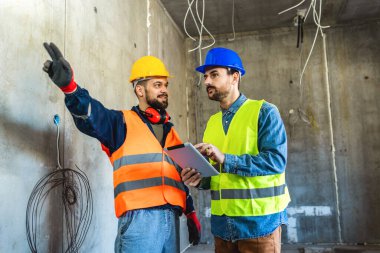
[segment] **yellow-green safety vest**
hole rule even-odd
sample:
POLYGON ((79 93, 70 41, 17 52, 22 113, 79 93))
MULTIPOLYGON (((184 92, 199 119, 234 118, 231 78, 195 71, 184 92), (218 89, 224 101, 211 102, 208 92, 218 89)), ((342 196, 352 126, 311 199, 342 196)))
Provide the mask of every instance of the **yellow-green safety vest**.
MULTIPOLYGON (((222 168, 220 165, 220 174, 211 178, 211 212, 213 215, 242 216, 259 216, 273 214, 283 211, 291 200, 285 180, 285 173, 263 176, 242 176, 222 172, 222 168)), ((238 110, 230 124, 227 136, 224 132, 222 122, 222 111, 211 116, 207 124, 204 134, 203 141, 215 145, 221 152, 234 155, 240 155, 245 154, 256 155, 259 153, 258 148, 258 120, 260 109, 264 100, 257 101, 248 99, 238 110)))

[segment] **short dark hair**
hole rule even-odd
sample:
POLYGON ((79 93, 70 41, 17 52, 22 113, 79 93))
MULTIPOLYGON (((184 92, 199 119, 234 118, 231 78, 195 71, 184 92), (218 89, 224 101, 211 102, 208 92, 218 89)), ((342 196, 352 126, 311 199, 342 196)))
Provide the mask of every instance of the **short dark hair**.
POLYGON ((145 90, 147 86, 147 83, 149 79, 142 79, 144 80, 136 81, 137 82, 133 84, 134 88, 134 92, 136 95, 137 97, 136 89, 137 85, 140 85, 144 87, 145 90))
POLYGON ((227 74, 229 75, 233 75, 234 73, 238 73, 239 75, 238 83, 238 87, 239 87, 241 78, 241 74, 238 70, 230 68, 226 68, 227 70, 227 74))
POLYGON ((227 68, 227 74, 230 75, 234 74, 235 73, 240 72, 238 70, 230 68, 227 68))

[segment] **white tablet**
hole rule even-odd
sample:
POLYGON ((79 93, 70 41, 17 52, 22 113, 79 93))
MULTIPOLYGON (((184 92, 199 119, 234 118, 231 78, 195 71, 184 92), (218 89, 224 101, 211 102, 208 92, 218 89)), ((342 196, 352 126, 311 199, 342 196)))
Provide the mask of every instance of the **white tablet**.
POLYGON ((171 159, 175 162, 182 168, 194 168, 200 173, 202 177, 208 177, 218 175, 219 173, 208 161, 192 144, 187 142, 187 143, 182 144, 165 148, 164 149, 165 153, 167 153, 171 159))

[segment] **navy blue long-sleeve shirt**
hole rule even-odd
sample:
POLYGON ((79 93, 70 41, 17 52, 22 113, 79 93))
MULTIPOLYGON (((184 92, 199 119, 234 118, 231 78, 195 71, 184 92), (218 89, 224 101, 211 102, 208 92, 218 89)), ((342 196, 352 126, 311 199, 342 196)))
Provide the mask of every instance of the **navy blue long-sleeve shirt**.
MULTIPOLYGON (((72 115, 76 126, 83 133, 99 140, 101 144, 109 150, 109 155, 121 147, 125 140, 126 136, 127 127, 124 121, 124 117, 122 111, 109 109, 103 106, 103 104, 90 96, 87 90, 78 86, 76 91, 70 94, 66 94, 65 101, 66 106, 72 115)), ((192 197, 189 194, 189 189, 185 186, 187 196, 186 205, 186 214, 191 212, 194 210, 192 197)), ((167 135, 173 125, 170 121, 163 125, 163 138, 161 144, 163 147, 167 135)), ((151 125, 145 117, 139 113, 138 107, 133 107, 132 110, 135 110, 143 121, 149 128, 153 134, 155 134, 151 125)))

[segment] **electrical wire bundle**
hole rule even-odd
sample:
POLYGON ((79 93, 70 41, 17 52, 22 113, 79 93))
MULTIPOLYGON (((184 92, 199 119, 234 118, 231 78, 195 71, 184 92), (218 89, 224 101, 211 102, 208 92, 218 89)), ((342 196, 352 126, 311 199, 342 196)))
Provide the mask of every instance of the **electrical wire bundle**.
MULTIPOLYGON (((302 57, 302 47, 301 45, 300 58, 300 75, 299 79, 300 99, 299 98, 300 104, 298 110, 297 109, 298 116, 301 120, 309 125, 312 124, 306 112, 302 109, 303 101, 303 77, 311 56, 314 49, 315 44, 319 34, 322 36, 323 42, 325 45, 325 39, 326 35, 322 30, 331 27, 329 26, 321 26, 322 12, 322 1, 324 0, 311 0, 308 8, 306 13, 303 17, 299 16, 297 11, 298 25, 298 30, 297 47, 298 49, 300 36, 301 36, 301 44, 303 41, 303 25, 312 9, 312 13, 314 24, 316 25, 316 29, 313 41, 311 47, 304 65, 301 71, 302 57), (318 1, 319 1, 319 9, 317 5, 318 1)), ((280 15, 293 9, 303 4, 307 0, 302 0, 297 4, 285 10, 278 13, 280 15)), ((297 117, 292 123, 293 127, 298 120, 297 117)), ((326 55, 326 49, 324 45, 323 49, 324 51, 324 55, 326 55)), ((327 69, 327 62, 326 64, 325 64, 327 69)))
MULTIPOLYGON (((198 50, 199 56, 199 60, 200 66, 202 63, 202 50, 206 49, 214 45, 215 43, 215 39, 214 37, 208 29, 204 26, 205 4, 205 0, 202 1, 202 16, 201 18, 199 13, 198 6, 198 0, 191 0, 187 0, 188 4, 188 8, 185 15, 183 23, 185 33, 186 33, 188 37, 194 41, 196 41, 196 39, 189 34, 186 27, 186 21, 189 13, 189 11, 191 15, 196 26, 198 32, 199 38, 198 46, 192 49, 188 50, 188 52, 192 52, 193 51, 198 50), (204 29, 209 35, 213 41, 212 43, 206 46, 202 47, 202 43, 203 39, 202 34, 204 29), (194 1, 195 1, 195 9, 197 18, 195 18, 192 8, 194 1), (198 24, 199 21, 199 26, 198 24)), ((201 82, 203 75, 199 73, 199 77, 197 86, 199 86, 201 82)))
POLYGON ((38 253, 38 238, 41 221, 40 217, 44 204, 50 193, 57 190, 61 190, 61 198, 64 214, 64 231, 66 235, 65 241, 66 245, 64 252, 71 253, 78 252, 84 241, 91 223, 93 211, 93 206, 92 195, 89 181, 85 173, 76 166, 77 170, 73 170, 69 168, 62 168, 59 161, 59 116, 55 114, 54 121, 57 127, 57 158, 58 164, 56 170, 48 174, 39 180, 33 189, 28 202, 26 213, 26 228, 28 243, 30 248, 33 253, 38 253))
MULTIPOLYGON (((302 78, 307 65, 314 48, 319 32, 323 38, 326 35, 323 33, 323 29, 331 27, 329 26, 322 26, 320 22, 321 22, 322 14, 322 0, 315 0, 311 0, 310 4, 306 13, 305 17, 302 18, 302 22, 303 24, 306 20, 311 9, 313 11, 313 15, 312 13, 314 23, 317 27, 313 42, 306 61, 300 75, 300 86, 302 83, 302 78), (319 9, 317 9, 317 2, 319 1, 319 9)), ((298 3, 298 4, 278 13, 280 15, 286 12, 299 6, 307 0, 302 0, 302 1, 298 3)))

